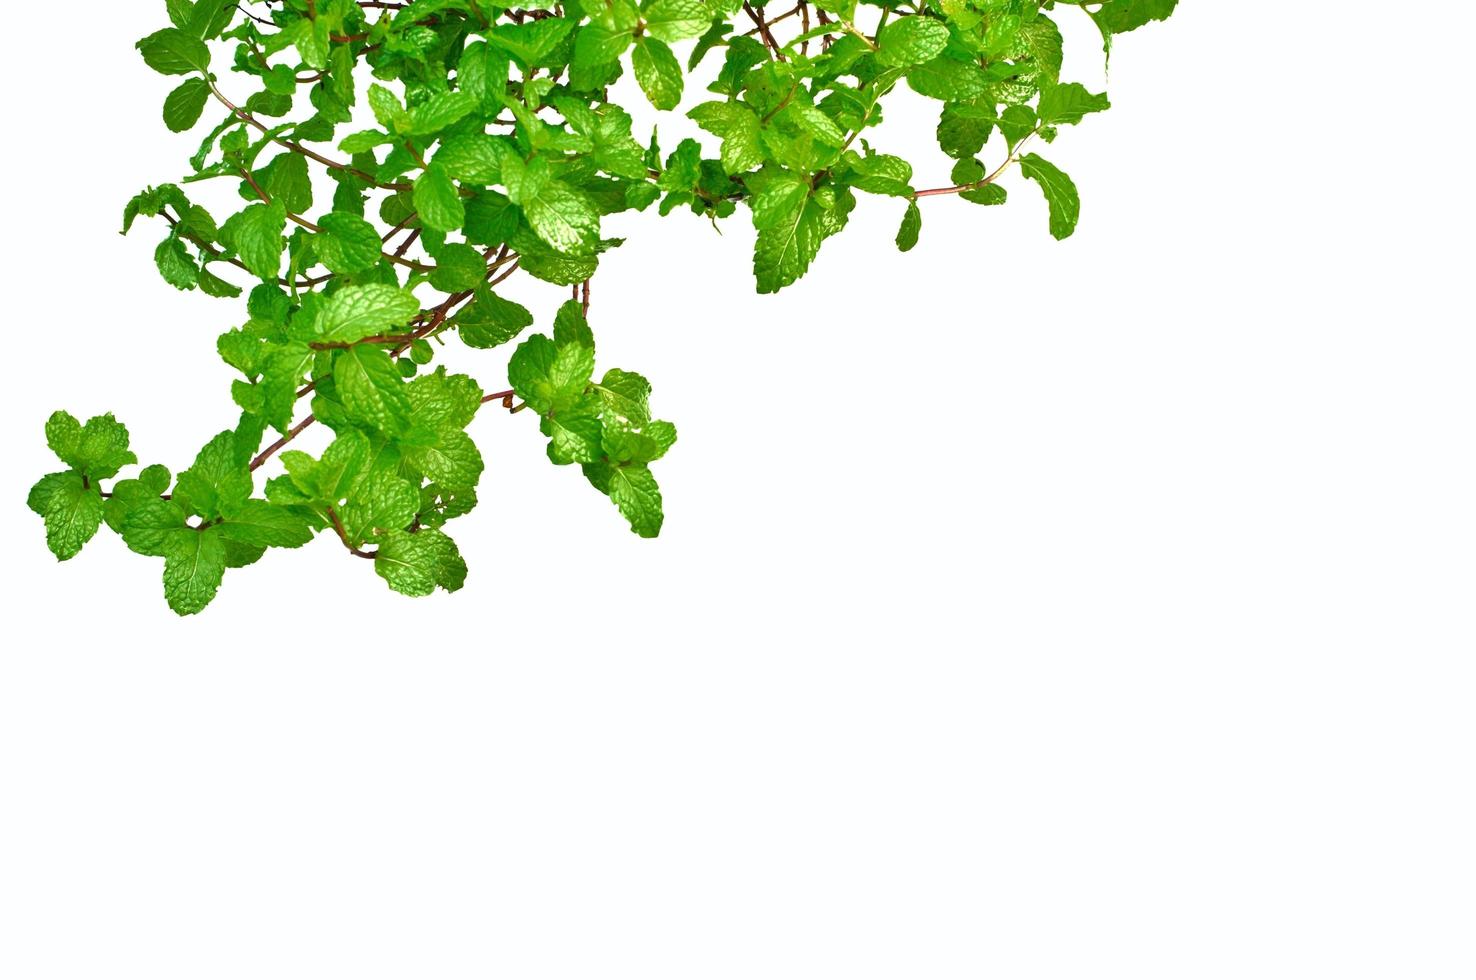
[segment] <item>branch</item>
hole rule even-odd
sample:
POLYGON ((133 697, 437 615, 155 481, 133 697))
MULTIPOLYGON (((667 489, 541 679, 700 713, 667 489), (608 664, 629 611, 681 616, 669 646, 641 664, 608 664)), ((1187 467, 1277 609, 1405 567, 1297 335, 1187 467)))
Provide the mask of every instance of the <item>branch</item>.
MULTIPOLYGON (((390 354, 393 358, 403 354, 415 340, 423 338, 444 323, 455 306, 474 295, 474 291, 467 291, 451 296, 436 307, 422 313, 417 319, 430 319, 427 324, 407 336, 367 338, 359 343, 378 342, 399 344, 390 354)), ((504 244, 499 250, 488 249, 484 256, 492 259, 487 274, 493 286, 516 272, 519 257, 504 244), (493 274, 503 265, 510 262, 511 266, 499 277, 492 279, 493 274)), ((316 421, 315 416, 311 414, 256 456, 248 466, 253 473, 316 421)), ((315 390, 317 381, 310 381, 296 393, 295 399, 299 400, 315 390)), ((352 345, 333 342, 309 345, 316 349, 330 349, 352 345)))
MULTIPOLYGON (((408 241, 395 253, 380 252, 382 257, 391 262, 411 269, 418 272, 432 272, 434 267, 403 258, 403 251, 409 247, 408 241)), ((256 180, 249 170, 242 168, 240 174, 259 196, 263 203, 272 204, 272 199, 256 180)), ((323 234, 322 227, 298 215, 284 209, 285 216, 294 223, 315 234, 323 234)))
MULTIPOLYGON (((452 295, 436 307, 423 312, 416 318, 416 322, 429 321, 412 333, 407 340, 390 352, 391 356, 399 356, 416 340, 421 339, 433 332, 450 316, 454 307, 475 295, 475 290, 467 290, 452 295)), ((509 251, 508 246, 504 244, 489 264, 487 274, 489 285, 495 285, 503 281, 515 272, 518 267, 518 255, 509 251), (511 266, 500 277, 492 278, 493 273, 503 265, 510 262, 511 266)), ((491 258, 495 254, 489 248, 483 257, 491 258)))
MULTIPOLYGON (((333 160, 307 148, 297 141, 271 136, 272 142, 315 161, 331 169, 348 173, 377 188, 399 191, 413 190, 413 185, 406 183, 391 183, 381 182, 372 175, 349 164, 333 160)), ((226 98, 213 81, 206 80, 214 97, 238 118, 257 129, 264 134, 268 134, 271 130, 249 113, 240 108, 226 98)))
POLYGON ((418 214, 412 211, 386 234, 381 238, 382 242, 387 244, 390 239, 407 227, 410 223, 418 218, 418 214))
MULTIPOLYGON (((253 459, 249 466, 249 471, 253 472, 258 469, 276 453, 288 444, 316 421, 315 416, 310 414, 306 418, 269 446, 253 459)), ((300 392, 299 397, 305 392, 300 392)))
POLYGON ((762 39, 771 52, 773 57, 782 63, 788 61, 772 35, 768 24, 748 0, 744 0, 742 7, 745 12, 754 22, 762 39))
POLYGON ((801 12, 804 5, 800 4, 788 11, 774 18, 763 23, 761 26, 755 27, 745 32, 743 36, 752 36, 760 33, 765 27, 769 27, 801 12))
POLYGON ((978 181, 946 187, 934 188, 918 191, 913 194, 913 200, 925 197, 955 194, 978 189, 996 182, 1013 162, 1017 162, 1019 151, 1040 131, 1038 126, 1012 148, 1005 160, 992 172, 978 181))
POLYGON ((377 557, 376 553, 363 551, 353 545, 350 541, 342 521, 333 506, 327 506, 326 511, 340 539, 349 552, 357 557, 373 560, 377 557))

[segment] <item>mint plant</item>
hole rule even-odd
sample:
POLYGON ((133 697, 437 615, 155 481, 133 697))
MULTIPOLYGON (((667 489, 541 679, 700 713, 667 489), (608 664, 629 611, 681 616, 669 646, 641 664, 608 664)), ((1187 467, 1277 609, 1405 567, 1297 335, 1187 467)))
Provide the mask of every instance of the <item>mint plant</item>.
POLYGON ((1070 236, 1080 213, 1070 177, 1034 150, 1109 105, 1106 96, 1061 78, 1063 38, 1052 15, 1091 17, 1109 47, 1113 36, 1170 16, 1178 0, 802 0, 778 13, 742 0, 581 0, 510 9, 489 0, 165 0, 168 24, 137 43, 147 67, 182 80, 164 99, 163 122, 174 133, 193 129, 215 108, 186 177, 142 191, 124 209, 123 233, 145 217, 163 224, 156 268, 172 287, 247 302, 244 323, 218 336, 217 352, 240 376, 232 385, 235 425, 213 437, 177 477, 157 463, 117 480, 136 460, 126 428, 111 416, 51 415, 45 439, 66 468, 41 478, 28 497, 59 560, 74 557, 105 523, 136 553, 163 559, 164 596, 178 614, 198 613, 215 597, 225 572, 328 533, 404 595, 460 589, 467 569, 445 525, 474 508, 484 461, 466 429, 479 413, 493 408, 537 418, 552 464, 576 465, 643 538, 662 529, 662 496, 651 467, 675 444, 676 427, 652 416, 650 382, 634 371, 599 367, 589 322, 590 281, 614 240, 602 235, 602 217, 616 212, 683 209, 717 224, 746 207, 757 233, 752 266, 759 293, 774 293, 805 275, 826 240, 844 228, 860 194, 896 199, 902 252, 916 245, 926 200, 944 196, 987 207, 1006 203, 1002 179, 1015 168, 1045 195, 1053 237, 1070 236), (916 189, 909 161, 871 146, 866 133, 882 122, 884 98, 903 86, 940 104, 936 142, 953 162, 950 186, 916 189), (517 271, 571 291, 546 332, 521 338, 508 361, 508 385, 490 393, 470 377, 433 364, 458 343, 480 351, 515 344, 536 318, 497 289, 517 271), (686 113, 713 141, 638 142, 631 115, 608 96, 627 68, 655 110, 674 111, 702 71, 706 96, 686 113), (234 184, 242 204, 221 221, 184 189, 209 180, 234 184), (319 456, 286 447, 314 424, 334 435, 319 456), (274 459, 284 472, 257 486, 257 471, 274 459))

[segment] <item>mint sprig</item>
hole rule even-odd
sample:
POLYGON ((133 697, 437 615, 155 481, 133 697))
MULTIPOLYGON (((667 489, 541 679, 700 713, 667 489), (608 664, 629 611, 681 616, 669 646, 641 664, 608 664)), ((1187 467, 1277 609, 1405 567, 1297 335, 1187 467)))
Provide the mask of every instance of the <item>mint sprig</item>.
POLYGON ((1178 0, 801 0, 779 11, 742 0, 606 0, 519 9, 484 1, 168 0, 137 48, 145 65, 168 78, 160 88, 161 118, 169 132, 209 128, 183 179, 146 188, 124 207, 125 235, 147 217, 164 225, 154 262, 169 288, 245 300, 244 320, 224 317, 216 351, 234 372, 235 423, 212 438, 179 474, 155 464, 119 479, 136 460, 127 429, 107 414, 86 421, 58 411, 45 423, 46 440, 63 467, 37 481, 28 498, 58 559, 74 558, 105 524, 136 554, 161 559, 165 599, 178 614, 198 613, 214 599, 227 572, 325 535, 406 596, 461 589, 468 569, 446 526, 475 507, 486 462, 469 431, 476 417, 493 410, 535 419, 552 464, 578 468, 640 537, 656 537, 665 520, 655 470, 676 441, 677 427, 652 415, 650 381, 636 372, 599 365, 590 317, 590 280, 611 247, 605 218, 624 211, 689 212, 715 225, 746 209, 754 230, 753 272, 758 293, 774 293, 801 280, 861 205, 900 209, 899 250, 915 248, 932 198, 1001 206, 1007 179, 1037 185, 1052 236, 1065 239, 1079 223, 1080 197, 1070 177, 1038 151, 1110 105, 1106 96, 1063 78, 1062 7, 1091 19, 1106 40, 1170 16, 1178 0), (938 103, 937 143, 950 162, 951 185, 919 188, 903 147, 874 147, 890 96, 901 88, 938 103), (708 139, 637 140, 630 111, 610 100, 611 85, 628 72, 655 111, 686 110, 708 139), (550 331, 523 336, 539 317, 497 291, 516 272, 574 292, 552 316, 550 331), (509 381, 494 391, 435 362, 460 349, 506 349, 509 381), (225 181, 240 193, 232 214, 212 215, 187 190, 202 181, 225 181), (314 425, 332 429, 333 441, 317 457, 289 446, 314 425), (258 480, 268 463, 282 473, 258 480))

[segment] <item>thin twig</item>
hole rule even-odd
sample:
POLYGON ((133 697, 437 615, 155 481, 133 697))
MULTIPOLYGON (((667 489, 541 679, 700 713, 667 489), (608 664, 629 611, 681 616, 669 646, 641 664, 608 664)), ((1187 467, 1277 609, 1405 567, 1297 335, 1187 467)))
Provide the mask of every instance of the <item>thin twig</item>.
MULTIPOLYGON (((382 257, 391 262, 411 269, 418 272, 432 272, 434 267, 403 258, 403 253, 409 246, 408 241, 395 254, 380 252, 382 257)), ((272 199, 248 169, 241 168, 240 173, 265 204, 272 204, 272 199)), ((322 234, 323 230, 320 226, 284 208, 284 213, 287 219, 307 230, 316 234, 322 234)), ((419 230, 409 239, 412 243, 419 230)))
MULTIPOLYGON (((253 459, 249 466, 249 470, 253 472, 258 469, 276 453, 288 444, 316 421, 315 416, 310 414, 306 418, 269 446, 253 459)), ((302 393, 298 393, 300 398, 302 393)))
POLYGON ((363 551, 353 545, 349 538, 345 527, 335 508, 330 505, 325 509, 341 541, 351 554, 357 557, 372 560, 377 558, 377 553, 363 551))
POLYGON ((1012 148, 1005 160, 992 172, 980 180, 963 184, 917 191, 913 195, 913 199, 953 194, 974 190, 994 183, 1007 169, 1011 164, 1017 161, 1019 153, 1024 147, 1039 131, 1038 127, 1012 148))
MULTIPOLYGON (((272 136, 273 142, 330 168, 348 173, 377 188, 399 191, 411 190, 413 185, 406 183, 389 183, 381 182, 372 175, 349 164, 326 157, 309 149, 299 142, 272 136)), ((210 88, 215 98, 240 119, 265 134, 270 133, 270 129, 252 115, 231 102, 219 89, 214 82, 209 82, 210 88)))
POLYGON ((773 57, 781 62, 786 62, 787 60, 772 34, 766 21, 748 0, 743 0, 743 10, 755 23, 764 42, 771 52, 773 57))

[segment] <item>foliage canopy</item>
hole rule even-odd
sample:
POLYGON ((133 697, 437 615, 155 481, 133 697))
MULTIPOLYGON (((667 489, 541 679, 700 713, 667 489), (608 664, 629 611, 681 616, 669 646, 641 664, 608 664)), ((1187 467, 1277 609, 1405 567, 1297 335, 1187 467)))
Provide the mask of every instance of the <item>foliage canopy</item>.
POLYGON ((553 464, 577 466, 641 537, 656 537, 662 526, 662 497, 651 467, 673 447, 676 427, 652 416, 649 381, 618 367, 598 372, 588 284, 613 240, 602 235, 603 216, 629 210, 688 211, 717 223, 746 207, 756 232, 752 269, 759 293, 774 293, 805 275, 826 240, 844 229, 859 193, 895 199, 902 215, 896 245, 905 252, 918 242, 924 199, 947 196, 990 207, 1007 201, 999 179, 1014 166, 1045 195, 1053 237, 1072 234, 1081 208, 1072 179, 1031 149, 1110 106, 1106 97, 1062 77, 1063 37, 1051 14, 1069 6, 1096 22, 1104 41, 1172 14, 1178 0, 803 0, 777 13, 741 0, 578 0, 507 9, 489 0, 165 0, 159 28, 136 45, 148 67, 179 80, 162 105, 165 126, 184 133, 218 110, 185 178, 142 191, 124 209, 123 233, 147 217, 166 227, 154 256, 160 275, 175 288, 246 300, 246 322, 218 337, 217 352, 233 370, 237 424, 213 437, 178 475, 157 464, 117 480, 136 461, 126 428, 108 414, 85 422, 58 411, 45 424, 46 441, 66 468, 41 478, 28 497, 59 560, 74 557, 105 523, 133 552, 163 559, 164 596, 178 614, 198 613, 215 597, 225 572, 329 531, 397 591, 411 596, 461 588, 468 570, 444 525, 473 509, 484 462, 466 427, 488 405, 537 416, 553 464), (951 186, 917 190, 909 161, 873 148, 864 133, 881 122, 884 98, 901 86, 939 103, 937 143, 953 162, 951 186), (637 141, 630 112, 610 100, 610 87, 628 70, 655 110, 673 111, 701 78, 712 80, 686 114, 713 140, 637 141), (481 350, 515 344, 506 390, 487 393, 473 378, 432 365, 450 340, 481 350), (524 336, 536 317, 496 290, 516 270, 572 290, 547 332, 524 336), (221 221, 184 189, 215 179, 236 185, 242 204, 221 221), (318 457, 286 446, 315 423, 335 436, 318 457), (257 487, 255 472, 274 458, 285 472, 257 487), (983 151, 998 142, 1002 161, 986 167, 983 151))

